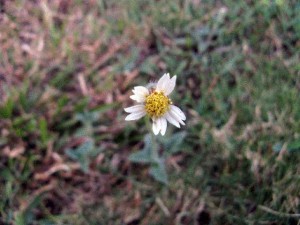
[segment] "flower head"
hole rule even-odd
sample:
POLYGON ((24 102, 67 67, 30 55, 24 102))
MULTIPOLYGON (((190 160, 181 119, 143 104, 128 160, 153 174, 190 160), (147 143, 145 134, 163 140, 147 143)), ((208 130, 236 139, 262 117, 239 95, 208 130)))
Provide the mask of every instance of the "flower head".
POLYGON ((176 76, 173 76, 171 79, 169 74, 164 74, 159 80, 156 84, 152 84, 150 89, 142 86, 138 86, 134 87, 133 92, 134 94, 129 97, 134 100, 139 104, 123 109, 130 114, 124 119, 128 121, 133 120, 137 120, 146 115, 150 116, 153 122, 152 128, 155 135, 159 134, 164 135, 167 128, 167 121, 180 129, 180 124, 185 125, 184 120, 186 120, 186 116, 178 107, 174 105, 169 97, 170 93, 174 90, 176 82, 176 76))

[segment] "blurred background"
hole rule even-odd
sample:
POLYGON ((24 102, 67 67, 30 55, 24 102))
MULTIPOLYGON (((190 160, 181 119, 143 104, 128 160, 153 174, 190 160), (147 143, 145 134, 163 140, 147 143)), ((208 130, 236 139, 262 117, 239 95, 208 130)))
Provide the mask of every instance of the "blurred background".
POLYGON ((248 0, 244 1, 176 0, 21 0, 11 1, 1 0, 0 6, 0 224, 24 225, 29 224, 47 225, 54 224, 72 225, 159 224, 195 224, 199 225, 214 224, 300 224, 300 62, 300 2, 295 0, 248 0), (170 126, 162 141, 180 140, 170 147, 161 147, 160 152, 164 157, 164 165, 168 175, 168 184, 163 184, 149 174, 149 165, 129 161, 129 155, 145 149, 148 130, 144 121, 126 122, 123 108, 134 104, 130 98, 132 87, 158 80, 166 71, 177 76, 177 87, 170 98, 187 114, 186 126, 181 129, 170 126))

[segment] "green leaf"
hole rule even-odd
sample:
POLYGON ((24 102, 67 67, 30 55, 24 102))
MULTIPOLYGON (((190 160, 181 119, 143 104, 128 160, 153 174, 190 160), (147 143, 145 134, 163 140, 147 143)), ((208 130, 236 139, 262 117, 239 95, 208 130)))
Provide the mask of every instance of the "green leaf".
POLYGON ((180 149, 180 147, 183 141, 186 136, 186 132, 184 131, 176 133, 170 138, 166 139, 161 138, 160 140, 162 143, 164 147, 164 154, 167 155, 171 155, 179 151, 180 149))
POLYGON ((181 61, 178 65, 174 72, 175 74, 179 74, 183 72, 183 71, 187 65, 187 62, 185 61, 181 61))
POLYGON ((118 105, 120 104, 118 103, 112 103, 110 104, 106 104, 100 105, 97 107, 92 109, 93 112, 103 113, 108 111, 109 110, 114 108, 118 105))
POLYGON ((30 117, 18 117, 14 118, 13 123, 13 127, 14 131, 19 137, 23 137, 27 135, 31 132, 33 132, 37 130, 37 121, 30 114, 30 117))
POLYGON ((74 150, 68 149, 66 152, 69 157, 79 162, 83 171, 87 173, 89 168, 88 168, 90 160, 89 159, 89 155, 93 148, 93 142, 89 141, 84 143, 75 149, 74 150))
POLYGON ((43 194, 42 192, 41 194, 34 197, 31 201, 27 208, 25 210, 17 212, 15 215, 15 224, 18 225, 25 225, 30 224, 30 223, 34 218, 35 216, 33 212, 33 209, 36 208, 41 201, 41 197, 43 194))
POLYGON ((107 104, 101 105, 96 108, 95 108, 91 111, 86 111, 79 113, 78 112, 75 116, 75 120, 82 122, 83 124, 87 123, 91 123, 96 122, 99 120, 100 116, 100 114, 105 112, 113 108, 118 104, 116 103, 112 103, 114 104, 107 104))
POLYGON ((151 154, 150 156, 149 152, 145 151, 138 151, 140 152, 135 152, 133 153, 129 156, 129 160, 133 162, 143 163, 147 163, 151 162, 151 154))
MULTIPOLYGON (((288 143, 287 148, 288 152, 292 152, 299 151, 300 149, 300 140, 295 140, 295 141, 288 143)), ((272 146, 272 150, 277 153, 279 153, 281 150, 283 146, 283 143, 279 142, 277 143, 272 146)))
POLYGON ((150 175, 152 175, 154 179, 164 184, 168 184, 168 178, 164 162, 163 160, 159 160, 158 162, 154 163, 152 163, 150 170, 150 175))
POLYGON ((74 107, 74 111, 77 112, 83 112, 88 108, 89 98, 87 97, 79 100, 78 101, 74 107))
POLYGON ((47 123, 45 119, 43 117, 39 122, 39 126, 40 134, 42 141, 43 144, 46 144, 49 139, 49 136, 47 127, 47 123))
POLYGON ((290 152, 293 151, 299 151, 300 149, 300 139, 298 140, 296 140, 288 144, 287 148, 289 152, 290 150, 290 152))
POLYGON ((11 118, 13 110, 14 104, 14 103, 12 98, 8 98, 5 104, 1 107, 0 108, 0 116, 4 118, 11 118))
POLYGON ((152 158, 153 145, 151 143, 151 136, 152 135, 148 134, 144 137, 144 147, 141 151, 132 153, 129 157, 129 160, 133 162, 144 163, 148 163, 154 160, 152 158))
POLYGON ((62 113, 61 112, 64 106, 65 107, 69 101, 68 97, 63 95, 63 96, 58 99, 57 104, 55 115, 56 114, 62 113))
POLYGON ((67 65, 62 69, 56 68, 59 70, 55 73, 57 74, 50 80, 49 84, 52 86, 53 86, 58 89, 62 89, 69 83, 71 78, 72 78, 72 74, 74 71, 74 65, 70 64, 71 65, 67 65))
POLYGON ((26 221, 23 213, 21 211, 20 213, 16 213, 15 218, 15 224, 18 225, 26 225, 26 221))
POLYGON ((91 123, 97 121, 99 118, 99 114, 96 112, 82 112, 84 113, 79 113, 75 115, 75 120, 82 122, 83 124, 87 123, 91 123))
POLYGON ((93 141, 91 140, 89 140, 78 147, 74 149, 67 149, 66 153, 70 158, 79 162, 81 166, 81 168, 86 174, 89 170, 89 166, 91 158, 95 157, 98 154, 104 149, 100 148, 96 148, 93 141))

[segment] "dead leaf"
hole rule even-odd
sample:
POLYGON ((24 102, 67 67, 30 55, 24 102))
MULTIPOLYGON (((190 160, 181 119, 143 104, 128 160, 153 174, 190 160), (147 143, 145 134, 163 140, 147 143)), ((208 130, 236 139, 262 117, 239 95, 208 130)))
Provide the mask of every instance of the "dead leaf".
POLYGON ((3 150, 3 155, 8 157, 11 158, 16 158, 24 153, 25 149, 24 146, 18 146, 12 149, 9 148, 11 147, 6 146, 3 150))

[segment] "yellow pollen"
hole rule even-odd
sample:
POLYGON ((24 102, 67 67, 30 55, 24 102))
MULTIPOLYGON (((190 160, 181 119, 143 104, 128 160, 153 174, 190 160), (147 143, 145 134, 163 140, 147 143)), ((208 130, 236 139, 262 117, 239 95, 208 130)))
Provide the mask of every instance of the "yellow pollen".
POLYGON ((171 100, 161 92, 155 91, 146 97, 145 105, 145 109, 148 115, 152 117, 159 117, 165 114, 169 108, 169 105, 172 104, 171 100))

